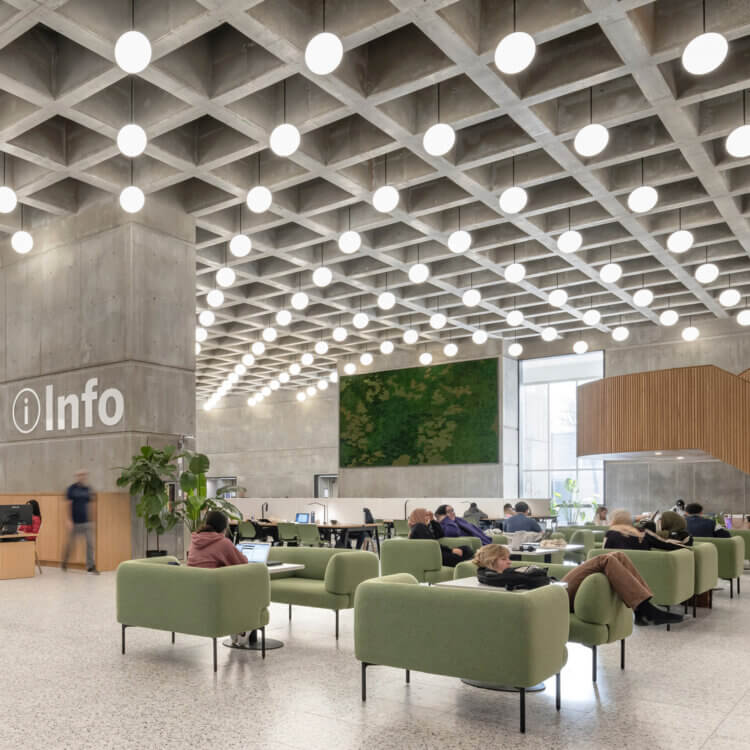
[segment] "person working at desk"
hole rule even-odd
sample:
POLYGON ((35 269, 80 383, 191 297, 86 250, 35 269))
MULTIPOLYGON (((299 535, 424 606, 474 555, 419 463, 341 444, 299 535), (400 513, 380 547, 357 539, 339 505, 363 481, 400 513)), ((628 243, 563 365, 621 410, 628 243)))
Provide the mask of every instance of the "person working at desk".
MULTIPOLYGON (((31 506, 32 510, 32 522, 30 525, 26 524, 19 524, 17 531, 20 533, 25 533, 38 534, 42 520, 40 507, 36 499, 30 499, 26 504, 31 506)), ((35 541, 36 536, 25 536, 26 541, 35 541)))
POLYGON ((504 521, 503 530, 506 533, 511 533, 519 531, 543 532, 540 524, 534 519, 530 517, 530 510, 528 504, 522 501, 518 501, 515 506, 515 514, 504 521))
POLYGON ((474 536, 480 539, 483 545, 491 543, 491 539, 478 528, 464 519, 457 518, 453 507, 444 503, 438 507, 435 512, 435 518, 439 522, 446 537, 474 536))
MULTIPOLYGON (((626 554, 622 552, 615 552, 596 556, 575 567, 561 579, 567 584, 570 612, 574 612, 574 603, 577 592, 585 579, 595 573, 601 573, 606 576, 612 588, 627 606, 634 611, 636 624, 645 626, 651 624, 673 624, 683 621, 682 615, 666 612, 653 605, 650 601, 653 593, 626 554)), ((472 561, 477 567, 477 577, 482 584, 504 587, 503 574, 511 567, 510 550, 503 545, 490 544, 477 551, 472 561)))

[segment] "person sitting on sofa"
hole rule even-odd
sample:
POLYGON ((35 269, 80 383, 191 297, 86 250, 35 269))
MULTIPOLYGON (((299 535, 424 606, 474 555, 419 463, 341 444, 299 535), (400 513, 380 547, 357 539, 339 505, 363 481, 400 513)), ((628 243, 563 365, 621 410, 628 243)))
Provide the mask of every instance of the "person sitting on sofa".
POLYGON ((478 528, 474 525, 463 519, 457 518, 453 507, 444 503, 438 507, 435 512, 435 518, 440 524, 446 537, 474 536, 480 539, 482 544, 489 544, 492 540, 478 528))
MULTIPOLYGON (((432 513, 423 507, 412 510, 408 520, 410 528, 409 539, 428 539, 437 541, 445 536, 441 526, 431 519, 432 513)), ((450 549, 440 544, 442 566, 454 567, 460 562, 472 559, 473 550, 467 546, 458 546, 450 549)))
POLYGON ((530 517, 530 509, 527 503, 523 501, 518 501, 515 506, 515 514, 504 521, 503 529, 505 534, 520 531, 543 532, 540 524, 534 519, 530 517))
POLYGON ((695 537, 729 537, 730 535, 728 531, 715 523, 713 519, 703 516, 703 506, 698 503, 689 503, 685 509, 685 519, 688 532, 695 537))
POLYGON ((593 522, 594 526, 608 526, 608 521, 607 517, 608 513, 606 506, 598 506, 593 522))
MULTIPOLYGON (((658 608, 650 601, 653 593, 626 554, 622 552, 613 552, 608 554, 596 556, 571 569, 561 580, 567 584, 570 612, 574 611, 575 596, 583 581, 589 576, 595 573, 603 573, 607 578, 612 588, 627 606, 634 611, 637 625, 677 623, 682 621, 682 615, 670 613, 658 608)), ((488 585, 503 586, 503 575, 511 566, 509 549, 502 545, 489 544, 477 551, 472 561, 477 567, 477 576, 480 582, 488 585)))
POLYGON ((626 549, 645 550, 656 549, 668 551, 684 548, 693 541, 691 540, 685 544, 675 540, 666 540, 661 538, 654 532, 647 530, 638 530, 633 526, 630 512, 624 509, 616 509, 610 517, 610 528, 605 533, 604 548, 611 549, 626 549))

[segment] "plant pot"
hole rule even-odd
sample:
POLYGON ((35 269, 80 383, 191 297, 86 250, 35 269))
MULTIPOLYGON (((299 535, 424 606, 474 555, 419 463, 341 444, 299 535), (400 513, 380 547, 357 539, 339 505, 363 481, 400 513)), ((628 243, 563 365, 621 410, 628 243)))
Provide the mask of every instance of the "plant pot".
POLYGON ((146 558, 166 556, 167 554, 167 550, 160 550, 152 549, 148 550, 147 548, 146 553, 146 558))

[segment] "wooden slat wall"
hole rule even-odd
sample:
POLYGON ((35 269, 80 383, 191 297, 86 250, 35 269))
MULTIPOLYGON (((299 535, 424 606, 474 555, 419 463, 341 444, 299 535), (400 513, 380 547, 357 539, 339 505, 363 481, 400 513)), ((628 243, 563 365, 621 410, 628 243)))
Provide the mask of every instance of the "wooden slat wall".
POLYGON ((578 408, 577 451, 579 456, 661 450, 701 450, 728 464, 750 474, 750 381, 713 366, 702 366, 647 372, 602 379, 579 387, 577 395, 578 408))
MULTIPOLYGON (((95 556, 97 567, 101 570, 114 570, 120 562, 131 558, 130 497, 123 493, 97 493, 90 516, 95 522, 95 556)), ((34 497, 39 502, 43 521, 37 541, 40 562, 45 563, 59 564, 62 560, 68 529, 69 509, 64 495, 26 493, 28 494, 0 494, 0 504, 21 504, 34 497)), ((70 563, 85 565, 85 543, 82 538, 76 541, 70 563)))

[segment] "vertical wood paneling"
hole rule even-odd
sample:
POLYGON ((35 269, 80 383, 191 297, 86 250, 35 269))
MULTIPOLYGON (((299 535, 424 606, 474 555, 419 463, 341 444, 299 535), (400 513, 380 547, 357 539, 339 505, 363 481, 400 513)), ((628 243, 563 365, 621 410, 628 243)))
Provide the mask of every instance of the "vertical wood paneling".
POLYGON ((750 475, 750 381, 711 365, 639 373, 603 379, 580 386, 577 393, 578 413, 577 446, 579 456, 661 450, 700 450, 750 475))

